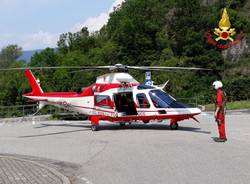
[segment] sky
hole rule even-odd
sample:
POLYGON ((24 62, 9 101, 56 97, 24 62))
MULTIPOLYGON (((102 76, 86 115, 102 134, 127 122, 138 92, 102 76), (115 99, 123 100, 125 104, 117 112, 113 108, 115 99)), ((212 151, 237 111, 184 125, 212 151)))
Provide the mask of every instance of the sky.
POLYGON ((113 10, 113 8, 118 6, 125 0, 0 0, 0 49, 10 44, 16 44, 26 50, 43 49, 47 47, 55 47, 60 34, 68 32, 77 32, 84 26, 88 27, 90 32, 99 30, 108 21, 109 15, 113 10))

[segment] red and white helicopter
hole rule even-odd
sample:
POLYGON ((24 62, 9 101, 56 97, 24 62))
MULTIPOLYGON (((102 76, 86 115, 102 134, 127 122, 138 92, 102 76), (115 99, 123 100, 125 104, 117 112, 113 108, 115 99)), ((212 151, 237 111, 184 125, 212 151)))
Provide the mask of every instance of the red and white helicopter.
POLYGON ((187 119, 192 118, 197 121, 195 116, 201 113, 200 109, 179 102, 160 88, 160 87, 141 84, 137 81, 128 73, 128 69, 132 69, 148 71, 153 70, 168 70, 172 69, 185 70, 208 70, 210 69, 196 68, 174 67, 156 67, 134 66, 126 66, 121 64, 117 64, 113 66, 67 67, 33 67, 24 70, 33 91, 22 96, 39 102, 39 109, 43 108, 46 105, 51 105, 62 108, 82 114, 87 115, 91 123, 92 132, 97 130, 101 120, 119 123, 121 126, 131 122, 142 121, 147 124, 150 120, 159 120, 170 119, 170 129, 178 129, 178 122, 187 119), (97 77, 96 82, 88 87, 84 88, 83 92, 44 92, 40 85, 40 81, 34 77, 30 69, 39 69, 42 68, 61 68, 98 69, 109 69, 113 72, 97 77))

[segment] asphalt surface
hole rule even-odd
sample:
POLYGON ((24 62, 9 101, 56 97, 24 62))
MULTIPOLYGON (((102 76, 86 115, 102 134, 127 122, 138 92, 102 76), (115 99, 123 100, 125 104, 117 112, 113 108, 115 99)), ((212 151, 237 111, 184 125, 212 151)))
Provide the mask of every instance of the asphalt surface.
POLYGON ((36 162, 57 170, 59 172, 69 178, 72 184, 78 184, 82 183, 91 184, 149 184, 153 183, 162 184, 170 183, 179 184, 233 184, 237 183, 244 184, 248 184, 250 180, 250 114, 248 111, 227 113, 226 120, 226 125, 228 141, 225 143, 218 143, 214 142, 213 138, 218 136, 217 126, 213 119, 212 114, 199 115, 200 125, 192 120, 186 120, 179 123, 180 127, 178 131, 171 131, 168 122, 132 125, 128 125, 122 128, 118 125, 112 125, 104 123, 100 131, 91 132, 89 122, 65 121, 40 121, 22 122, 18 121, 12 123, 1 121, 0 126, 0 151, 1 155, 15 157, 36 162))

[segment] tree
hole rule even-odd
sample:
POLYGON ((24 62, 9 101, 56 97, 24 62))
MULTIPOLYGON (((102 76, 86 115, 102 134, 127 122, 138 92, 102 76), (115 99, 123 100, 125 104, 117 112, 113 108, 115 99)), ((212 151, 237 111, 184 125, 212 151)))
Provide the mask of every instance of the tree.
POLYGON ((159 34, 162 30, 163 27, 165 14, 171 1, 166 2, 159 0, 143 0, 139 1, 131 0, 127 0, 121 8, 111 14, 111 17, 108 23, 106 28, 108 37, 119 47, 121 58, 121 62, 132 65, 147 65, 154 60, 159 59, 158 55, 164 48, 160 47, 157 41, 160 40, 159 38, 163 39, 164 34, 159 34))
POLYGON ((78 50, 84 53, 88 52, 90 49, 96 47, 96 42, 95 35, 90 35, 88 30, 87 27, 83 27, 79 32, 73 33, 69 32, 67 33, 61 34, 58 42, 58 48, 61 53, 65 54, 72 51, 78 50))
POLYGON ((0 53, 0 68, 5 68, 9 67, 12 63, 16 61, 17 58, 21 56, 22 52, 22 48, 17 46, 18 45, 10 45, 8 46, 3 48, 0 53))
MULTIPOLYGON (((59 66, 61 65, 61 61, 59 61, 59 57, 55 49, 50 48, 46 48, 46 49, 42 51, 39 54, 38 52, 34 54, 34 55, 31 59, 31 63, 30 61, 29 66, 34 67, 46 67, 59 66)), ((40 78, 42 86, 45 90, 50 91, 55 91, 57 88, 56 81, 51 80, 53 77, 55 70, 48 70, 44 69, 39 71, 35 71, 35 74, 39 74, 40 75, 36 75, 40 78)))
POLYGON ((43 67, 48 66, 58 66, 60 64, 58 60, 58 55, 56 53, 55 49, 50 48, 46 48, 46 49, 40 52, 41 53, 36 52, 31 59, 31 62, 28 64, 31 66, 38 66, 42 67, 43 65, 43 67))

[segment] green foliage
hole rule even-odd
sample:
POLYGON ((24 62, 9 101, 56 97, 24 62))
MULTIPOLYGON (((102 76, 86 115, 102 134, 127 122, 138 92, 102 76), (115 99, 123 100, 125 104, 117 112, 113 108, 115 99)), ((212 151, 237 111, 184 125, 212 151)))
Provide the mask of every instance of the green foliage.
POLYGON ((15 62, 17 58, 21 55, 22 51, 22 49, 16 45, 9 45, 9 46, 2 48, 1 52, 0 53, 0 68, 6 68, 10 67, 11 64, 15 62))
MULTIPOLYGON (((42 51, 42 52, 34 54, 34 55, 31 59, 31 63, 30 61, 29 66, 35 67, 38 66, 44 67, 57 66, 61 64, 60 59, 55 49, 49 48, 47 48, 42 51)), ((53 76, 55 71, 53 70, 48 70, 44 69, 40 71, 36 71, 35 74, 40 80, 43 88, 46 91, 53 91, 57 90, 57 81, 50 80, 54 77, 53 76), (39 74, 39 75, 36 74, 40 73, 39 74)))
MULTIPOLYGON (((250 101, 244 100, 241 101, 227 102, 226 107, 227 110, 235 110, 250 109, 250 101)), ((205 106, 205 110, 208 111, 214 111, 215 107, 215 105, 213 104, 209 104, 205 106)))
POLYGON ((50 66, 57 66, 59 64, 57 54, 56 54, 54 49, 48 48, 46 48, 46 49, 39 53, 35 53, 33 57, 32 56, 31 61, 29 65, 32 66, 45 66, 43 67, 50 66))
POLYGON ((229 8, 233 9, 237 9, 242 8, 246 0, 229 0, 228 5, 229 8))
POLYGON ((85 53, 89 51, 92 48, 96 47, 96 41, 94 36, 90 36, 88 31, 86 27, 85 27, 81 29, 81 31, 74 33, 69 32, 67 33, 61 34, 58 43, 58 47, 59 51, 65 54, 68 52, 75 51, 77 50, 82 52, 85 53))
MULTIPOLYGON (((21 90, 22 83, 23 81, 20 72, 12 72, 14 71, 8 72, 7 71, 1 73, 0 82, 0 90, 1 88, 0 95, 0 105, 12 105, 18 103, 20 103, 21 99, 19 93, 21 90)), ((0 68, 23 67, 23 65, 21 62, 17 62, 16 60, 21 54, 21 48, 16 45, 9 45, 1 50, 0 55, 0 68)))
POLYGON ((236 100, 249 99, 250 97, 249 89, 250 83, 250 77, 238 77, 230 80, 226 80, 225 83, 225 88, 227 92, 227 94, 232 100, 236 100))
POLYGON ((124 3, 122 8, 118 10, 111 14, 111 17, 108 23, 106 30, 110 39, 117 44, 120 49, 121 62, 131 65, 137 65, 150 64, 151 61, 159 59, 159 54, 161 51, 167 44, 167 36, 163 30, 164 20, 165 14, 167 10, 171 3, 171 0, 167 3, 163 1, 157 0, 143 0, 139 1, 135 0, 129 0, 124 3))

